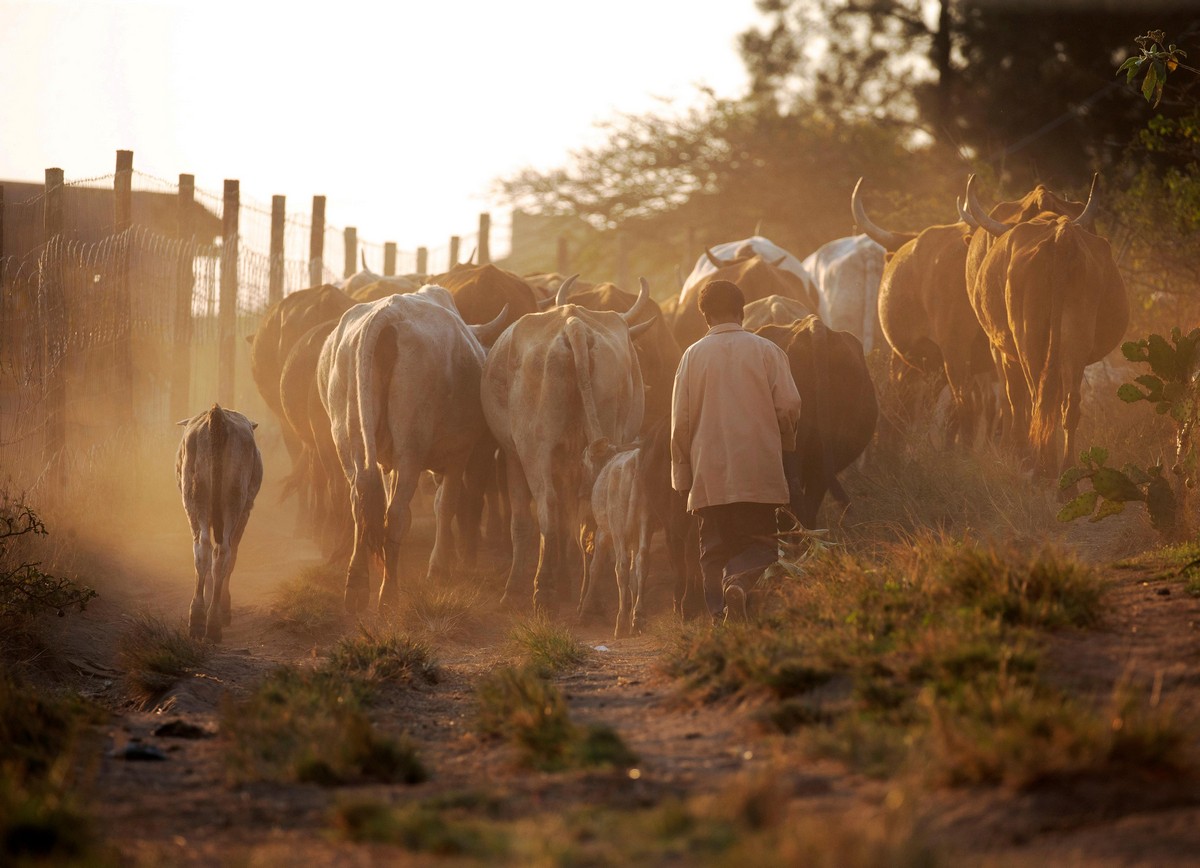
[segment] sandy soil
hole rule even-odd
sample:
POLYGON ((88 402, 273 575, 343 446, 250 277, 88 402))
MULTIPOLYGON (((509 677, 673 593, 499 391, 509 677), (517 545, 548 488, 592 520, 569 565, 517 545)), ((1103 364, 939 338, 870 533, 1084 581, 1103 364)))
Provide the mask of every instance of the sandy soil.
MULTIPOLYGON (((505 747, 479 738, 471 730, 473 683, 506 657, 502 635, 512 616, 493 611, 472 643, 445 643, 434 649, 443 675, 437 685, 410 692, 383 712, 382 727, 408 730, 433 774, 430 781, 416 786, 323 789, 314 785, 229 786, 224 780, 219 739, 157 738, 152 731, 166 720, 182 719, 215 733, 221 697, 246 693, 273 665, 312 658, 312 644, 270 629, 269 602, 275 585, 320 560, 315 548, 294 538, 294 515, 274 504, 268 487, 250 523, 233 579, 234 620, 221 646, 195 676, 177 685, 153 710, 136 711, 123 698, 115 645, 129 612, 143 609, 177 623, 185 616, 192 585, 191 551, 182 512, 162 530, 138 534, 136 546, 112 540, 99 543, 111 571, 98 582, 103 594, 84 614, 67 619, 58 653, 69 662, 80 687, 114 710, 94 772, 94 809, 107 836, 130 863, 195 865, 418 864, 422 861, 397 849, 336 842, 325 833, 331 804, 357 792, 393 802, 463 791, 485 791, 501 798, 505 817, 536 816, 586 804, 625 807, 655 804, 667 796, 720 792, 737 774, 761 768, 783 775, 792 810, 803 816, 835 816, 869 826, 898 801, 896 788, 848 773, 836 764, 804 761, 789 740, 767 735, 753 725, 751 708, 687 704, 656 665, 665 640, 656 634, 613 642, 607 627, 579 628, 579 637, 590 646, 602 645, 579 670, 558 679, 575 719, 613 725, 642 759, 637 780, 614 772, 544 774, 516 769, 505 747), (135 739, 162 748, 169 758, 161 763, 119 760, 111 754, 135 739)), ((957 790, 925 795, 915 810, 928 836, 952 855, 947 864, 1026 865, 1200 865, 1200 789, 1194 781, 1144 779, 1114 787, 1080 779, 1015 793, 1006 789, 957 790)), ((1103 703, 1123 673, 1145 680, 1161 677, 1162 695, 1188 719, 1200 720, 1200 603, 1154 567, 1110 570, 1109 617, 1099 629, 1055 637, 1051 651, 1056 676, 1103 703)), ((423 556, 418 543, 410 559, 417 565, 423 556)))

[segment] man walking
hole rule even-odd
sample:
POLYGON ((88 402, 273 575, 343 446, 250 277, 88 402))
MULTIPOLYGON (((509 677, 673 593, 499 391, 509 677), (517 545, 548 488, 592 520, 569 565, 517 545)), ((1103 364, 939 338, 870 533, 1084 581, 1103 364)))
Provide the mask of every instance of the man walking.
POLYGON ((777 559, 775 509, 789 502, 789 490, 783 464, 782 451, 794 449, 801 401, 785 354, 776 344, 742 329, 744 296, 737 284, 719 279, 702 288, 697 302, 710 331, 684 353, 675 377, 672 414, 672 482, 674 489, 688 495, 688 510, 699 516, 700 561, 705 601, 714 620, 724 612, 727 619, 745 619, 745 591, 741 578, 756 575, 777 559))

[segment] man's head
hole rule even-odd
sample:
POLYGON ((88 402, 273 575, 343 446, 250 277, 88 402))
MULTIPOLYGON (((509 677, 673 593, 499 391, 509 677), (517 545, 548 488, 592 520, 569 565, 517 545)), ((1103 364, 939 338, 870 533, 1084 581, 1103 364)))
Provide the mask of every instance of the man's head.
POLYGON ((698 307, 710 327, 716 323, 733 322, 740 324, 743 320, 745 298, 737 284, 727 280, 715 280, 708 283, 701 289, 698 299, 698 307))

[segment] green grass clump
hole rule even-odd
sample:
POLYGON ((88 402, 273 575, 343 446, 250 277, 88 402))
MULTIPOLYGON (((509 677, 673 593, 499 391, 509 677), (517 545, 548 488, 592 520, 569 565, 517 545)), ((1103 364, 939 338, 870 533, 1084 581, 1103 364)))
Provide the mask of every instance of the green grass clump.
POLYGON ((1156 710, 1146 710, 1131 736, 1109 731, 1111 716, 1076 700, 1042 674, 1041 649, 1045 630, 1089 627, 1099 618, 1104 587, 1092 571, 1049 550, 1033 555, 956 543, 926 535, 871 559, 830 551, 806 562, 804 580, 784 583, 759 621, 716 629, 683 629, 665 658, 665 669, 705 702, 732 696, 760 699, 759 719, 779 731, 797 734, 812 754, 838 758, 859 771, 886 778, 909 768, 940 782, 1025 785, 1047 774, 1117 769, 1123 750, 1165 768, 1183 760, 1167 756, 1180 729, 1156 710))
POLYGON ((156 700, 180 679, 187 675, 207 659, 210 649, 202 640, 192 639, 180 626, 171 626, 145 612, 130 617, 130 626, 121 636, 118 643, 119 660, 124 672, 124 681, 132 699, 144 708, 156 700))
POLYGON ((273 671, 247 700, 226 702, 221 709, 221 725, 228 771, 234 781, 268 780, 314 782, 325 786, 358 782, 419 783, 429 776, 407 736, 392 737, 380 732, 366 715, 362 686, 336 673, 284 667, 273 671))
POLYGON ((398 845, 410 851, 446 857, 467 857, 486 860, 506 857, 509 847, 507 837, 502 833, 486 828, 482 823, 451 819, 445 812, 431 805, 417 803, 398 808, 370 801, 354 801, 341 804, 334 809, 331 825, 336 833, 347 840, 398 845))
POLYGON ((0 666, 0 864, 111 864, 111 860, 102 852, 94 823, 78 799, 78 759, 89 725, 102 719, 100 710, 72 696, 51 694, 32 688, 0 666))
POLYGON ((562 673, 578 667, 587 659, 588 649, 578 641, 566 626, 556 623, 543 616, 537 616, 515 626, 509 633, 509 641, 523 656, 527 664, 533 666, 545 677, 562 673))
POLYGON ((358 636, 341 638, 333 647, 323 669, 329 672, 347 675, 372 688, 386 685, 409 684, 433 684, 437 682, 438 672, 427 645, 396 632, 381 634, 361 625, 358 636))
POLYGON ((559 690, 532 665, 521 668, 505 667, 494 671, 481 681, 476 690, 476 727, 482 734, 507 740, 517 747, 522 764, 546 771, 556 771, 571 767, 630 767, 638 758, 629 750, 616 732, 607 727, 593 726, 582 730, 571 721, 565 700, 559 690))

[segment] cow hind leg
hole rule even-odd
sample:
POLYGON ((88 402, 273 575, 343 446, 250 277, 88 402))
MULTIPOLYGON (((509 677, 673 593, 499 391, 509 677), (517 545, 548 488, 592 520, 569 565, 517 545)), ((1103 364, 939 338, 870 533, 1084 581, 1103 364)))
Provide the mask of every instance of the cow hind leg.
MULTIPOLYGON (((435 499, 435 539, 429 563, 427 578, 432 581, 444 580, 451 574, 455 560, 455 549, 451 528, 456 515, 462 518, 464 511, 460 509, 465 493, 464 474, 457 470, 451 470, 444 475, 435 499)), ((463 538, 477 538, 478 515, 475 511, 476 528, 473 532, 469 522, 459 522, 459 535, 463 538)), ((469 546, 471 561, 474 556, 474 546, 469 546)))
POLYGON ((614 632, 614 638, 621 638, 630 635, 630 625, 633 607, 630 590, 630 558, 629 549, 624 539, 614 540, 614 552, 616 565, 615 569, 618 598, 618 607, 614 632))
POLYGON ((212 598, 208 603, 205 638, 217 644, 222 638, 222 627, 226 617, 223 612, 228 600, 228 581, 232 566, 231 560, 232 548, 230 542, 226 539, 215 541, 212 547, 212 571, 213 579, 212 598))
POLYGON ((200 529, 193 519, 193 551, 196 576, 196 585, 189 613, 189 633, 192 638, 202 638, 205 631, 207 618, 206 585, 211 583, 213 562, 209 531, 200 529))
POLYGON ((630 630, 634 635, 642 633, 642 625, 641 606, 646 575, 646 567, 649 556, 651 530, 648 521, 644 516, 639 525, 638 543, 633 558, 631 581, 632 605, 630 619, 630 630))
POLYGON ((422 473, 419 469, 396 470, 391 474, 390 495, 386 517, 384 544, 384 577, 379 590, 379 607, 381 611, 398 606, 401 585, 401 565, 400 560, 402 544, 411 525, 411 500, 416 491, 422 473))
POLYGON ((531 589, 535 534, 531 508, 532 494, 519 459, 509 455, 506 459, 506 469, 511 515, 511 530, 512 560, 501 603, 512 606, 521 605, 519 598, 527 596, 531 589))

